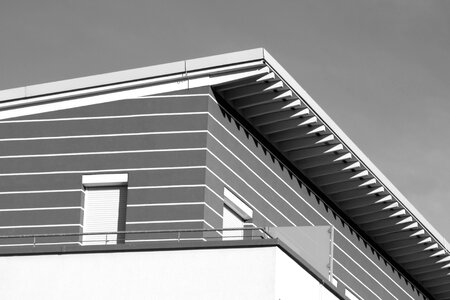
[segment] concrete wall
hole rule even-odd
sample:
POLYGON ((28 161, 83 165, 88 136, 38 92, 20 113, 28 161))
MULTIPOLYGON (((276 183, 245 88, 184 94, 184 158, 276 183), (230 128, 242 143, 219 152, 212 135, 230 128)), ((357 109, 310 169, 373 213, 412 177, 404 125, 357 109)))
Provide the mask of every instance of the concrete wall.
POLYGON ((312 277, 300 266, 292 261, 293 260, 278 248, 275 253, 275 299, 285 300, 308 299, 332 300, 339 299, 322 285, 322 284, 312 277))
POLYGON ((157 299, 193 299, 226 299, 285 300, 304 299, 331 300, 337 298, 328 291, 316 280, 285 254, 275 246, 263 248, 247 248, 136 252, 53 255, 10 257, 0 257, 0 287, 3 299, 157 299))

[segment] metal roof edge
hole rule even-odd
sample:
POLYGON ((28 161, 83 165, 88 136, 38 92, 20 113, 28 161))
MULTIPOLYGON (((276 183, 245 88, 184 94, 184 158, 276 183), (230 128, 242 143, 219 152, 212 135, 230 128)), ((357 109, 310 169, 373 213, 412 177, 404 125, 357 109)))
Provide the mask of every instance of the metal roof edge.
POLYGON ((61 93, 75 90, 79 90, 103 86, 112 85, 120 83, 133 81, 147 78, 156 77, 185 72, 185 65, 184 61, 170 63, 120 71, 82 77, 27 86, 0 91, 0 101, 11 101, 26 98, 36 97, 45 95, 61 93))
POLYGON ((220 66, 228 65, 257 60, 262 60, 264 49, 260 48, 253 49, 217 55, 162 64, 101 74, 82 77, 26 86, 3 90, 0 90, 0 102, 12 101, 21 99, 61 93, 76 90, 80 90, 103 86, 113 85, 121 83, 128 82, 177 74, 182 74, 186 72, 212 68, 220 66))
POLYGON ((255 48, 253 49, 240 51, 217 55, 194 59, 186 60, 186 72, 195 71, 228 65, 236 64, 258 60, 264 59, 264 53, 265 49, 261 48, 255 48))
POLYGON ((426 219, 407 199, 394 185, 371 161, 359 148, 339 127, 317 103, 297 82, 269 53, 268 51, 264 49, 264 59, 270 66, 310 107, 322 120, 358 158, 379 180, 394 196, 422 225, 430 234, 434 236, 439 243, 448 251, 450 251, 450 244, 426 219))

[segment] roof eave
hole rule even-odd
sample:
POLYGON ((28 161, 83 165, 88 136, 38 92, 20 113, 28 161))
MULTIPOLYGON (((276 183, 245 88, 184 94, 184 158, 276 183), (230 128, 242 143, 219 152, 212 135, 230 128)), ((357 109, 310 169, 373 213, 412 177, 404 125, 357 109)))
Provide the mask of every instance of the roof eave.
POLYGON ((276 73, 303 99, 316 114, 328 127, 352 152, 372 173, 410 213, 412 215, 429 231, 442 246, 448 250, 450 249, 450 244, 425 218, 407 199, 394 185, 371 161, 359 148, 339 127, 328 115, 314 100, 296 81, 264 48, 264 59, 276 73))

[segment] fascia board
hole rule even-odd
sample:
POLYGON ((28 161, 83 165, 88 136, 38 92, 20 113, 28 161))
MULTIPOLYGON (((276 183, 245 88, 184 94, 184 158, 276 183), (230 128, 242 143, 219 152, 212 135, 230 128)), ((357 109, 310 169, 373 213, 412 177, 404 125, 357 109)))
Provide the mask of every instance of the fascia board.
POLYGON ((0 102, 9 101, 13 100, 67 92, 75 90, 80 90, 123 83, 148 79, 177 74, 183 74, 189 72, 252 61, 263 59, 264 49, 259 48, 235 52, 175 62, 121 71, 83 77, 21 87, 0 91, 0 102))
POLYGON ((44 84, 31 85, 26 87, 26 97, 33 97, 46 94, 66 92, 75 89, 79 90, 87 88, 110 85, 121 83, 152 78, 185 72, 185 66, 183 61, 171 63, 133 69, 90 76, 53 82, 44 84))
POLYGON ((186 72, 198 71, 199 70, 212 68, 235 64, 243 63, 258 60, 262 60, 264 57, 264 48, 257 48, 253 49, 235 52, 225 54, 217 55, 194 59, 186 60, 186 72))
POLYGON ((0 91, 0 102, 5 101, 16 99, 25 98, 26 96, 26 87, 19 87, 17 88, 13 88, 0 91))
POLYGON ((296 81, 264 48, 264 60, 289 86, 292 90, 306 102, 309 107, 321 120, 347 147, 366 167, 392 194, 411 215, 440 243, 444 247, 448 250, 450 250, 450 244, 425 218, 406 198, 394 185, 370 160, 359 148, 339 127, 317 103, 313 99, 296 81))
POLYGON ((121 71, 83 77, 58 81, 47 83, 39 84, 16 88, 0 91, 0 102, 8 101, 41 96, 68 92, 76 90, 80 90, 123 83, 176 74, 181 74, 185 73, 185 62, 183 61, 158 65, 121 71))

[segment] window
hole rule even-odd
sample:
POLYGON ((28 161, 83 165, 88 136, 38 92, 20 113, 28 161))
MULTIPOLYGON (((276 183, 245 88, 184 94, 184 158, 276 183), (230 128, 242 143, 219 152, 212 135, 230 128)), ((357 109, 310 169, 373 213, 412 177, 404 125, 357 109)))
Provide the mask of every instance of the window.
MULTIPOLYGON (((234 212, 229 207, 225 205, 223 211, 223 228, 240 228, 244 227, 244 220, 238 215, 234 212)), ((228 230, 230 231, 225 231, 224 230, 223 235, 227 240, 238 239, 242 239, 244 234, 244 230, 228 230)))
MULTIPOLYGON (((224 191, 224 197, 223 220, 223 228, 243 228, 245 223, 253 217, 253 213, 252 209, 227 188, 225 186, 224 191)), ((239 240, 243 239, 244 235, 244 230, 229 230, 227 231, 223 231, 224 240, 239 240)))
POLYGON ((331 282, 336 288, 338 284, 338 282, 333 276, 331 279, 331 282))
POLYGON ((360 298, 350 291, 351 290, 345 289, 345 295, 348 299, 353 300, 360 300, 360 298))
MULTIPOLYGON (((82 181, 85 190, 84 199, 83 233, 106 232, 125 231, 126 205, 127 188, 128 178, 128 174, 105 174, 101 175, 84 175, 82 181)), ((124 236, 115 233, 110 234, 88 235, 82 235, 82 242, 84 245, 115 244, 124 242, 124 236)))

